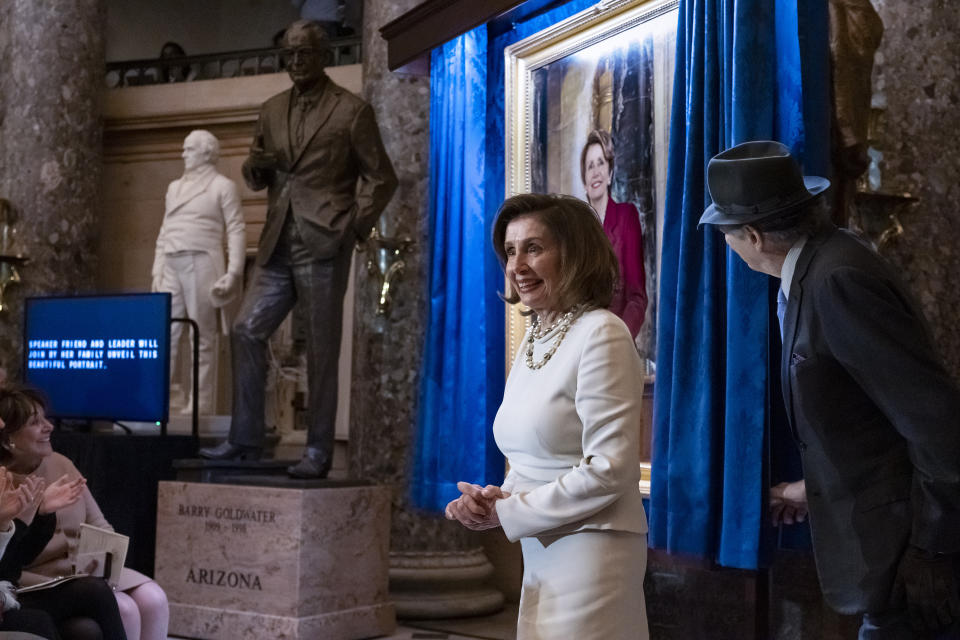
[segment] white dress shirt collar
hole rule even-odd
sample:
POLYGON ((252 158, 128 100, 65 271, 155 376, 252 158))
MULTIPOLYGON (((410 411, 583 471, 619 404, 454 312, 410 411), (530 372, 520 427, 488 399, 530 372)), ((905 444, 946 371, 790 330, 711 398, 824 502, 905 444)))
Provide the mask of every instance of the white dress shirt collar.
POLYGON ((807 236, 800 239, 791 247, 786 256, 781 269, 781 288, 786 298, 789 299, 790 291, 795 270, 800 254, 807 241, 807 236))

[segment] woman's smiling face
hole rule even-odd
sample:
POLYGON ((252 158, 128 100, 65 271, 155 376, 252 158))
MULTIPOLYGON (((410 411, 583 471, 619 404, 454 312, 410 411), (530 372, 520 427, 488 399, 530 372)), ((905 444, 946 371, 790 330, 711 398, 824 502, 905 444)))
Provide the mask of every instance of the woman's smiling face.
POLYGON ((588 198, 592 203, 598 201, 607 193, 611 180, 610 166, 604 155, 603 148, 600 144, 591 144, 588 148, 584 160, 585 187, 588 198))
POLYGON ((38 462, 53 452, 50 440, 53 427, 46 418, 44 410, 40 407, 36 407, 33 415, 23 427, 18 430, 9 437, 10 451, 13 455, 15 460, 38 462))
POLYGON ((504 251, 506 255, 505 271, 508 279, 523 304, 532 309, 542 318, 559 311, 559 289, 561 265, 561 253, 559 245, 552 232, 544 225, 536 214, 519 216, 507 225, 504 241, 504 251))

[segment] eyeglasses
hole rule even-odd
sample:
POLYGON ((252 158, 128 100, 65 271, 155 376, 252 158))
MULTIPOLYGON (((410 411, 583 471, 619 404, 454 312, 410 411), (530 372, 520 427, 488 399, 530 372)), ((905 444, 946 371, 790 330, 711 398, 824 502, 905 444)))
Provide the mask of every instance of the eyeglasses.
POLYGON ((324 51, 321 49, 309 47, 299 47, 301 48, 289 49, 285 49, 281 51, 281 58, 286 62, 290 62, 296 59, 311 60, 321 55, 324 51))

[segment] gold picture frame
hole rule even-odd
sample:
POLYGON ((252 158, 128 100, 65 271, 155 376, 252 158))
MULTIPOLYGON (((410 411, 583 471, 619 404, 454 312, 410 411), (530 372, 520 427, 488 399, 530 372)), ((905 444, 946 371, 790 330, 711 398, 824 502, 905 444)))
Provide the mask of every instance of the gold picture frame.
MULTIPOLYGON (((637 390, 645 396, 645 427, 648 432, 652 418, 652 393, 655 365, 655 314, 667 165, 667 151, 679 0, 607 0, 506 48, 505 52, 505 144, 506 196, 530 192, 557 192, 587 198, 581 175, 581 152, 589 130, 604 129, 618 140, 612 195, 635 204, 643 226, 648 311, 636 343, 639 351, 648 364, 648 377, 637 390), (628 162, 620 161, 622 151, 628 162)), ((520 305, 507 305, 505 364, 508 372, 528 326, 520 305)), ((645 480, 649 481, 649 433, 639 452, 646 469, 645 480)))

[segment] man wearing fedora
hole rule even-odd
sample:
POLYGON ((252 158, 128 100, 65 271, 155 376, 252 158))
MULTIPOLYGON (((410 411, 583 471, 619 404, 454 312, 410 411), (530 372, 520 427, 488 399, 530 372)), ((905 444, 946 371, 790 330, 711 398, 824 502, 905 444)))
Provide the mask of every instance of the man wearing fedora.
MULTIPOLYGON (((219 156, 219 142, 213 134, 205 130, 194 130, 188 134, 183 143, 184 174, 169 184, 165 198, 165 213, 157 240, 152 271, 152 290, 171 293, 171 317, 190 317, 197 323, 199 350, 198 365, 199 411, 202 415, 215 413, 215 386, 217 320, 219 312, 221 329, 225 335, 229 326, 223 307, 241 293, 245 253, 245 225, 239 191, 235 182, 217 172, 216 166, 219 156), (227 261, 224 260, 224 243, 227 249, 227 261)), ((176 364, 183 324, 174 323, 171 327, 171 361, 176 364)), ((191 400, 184 405, 184 412, 191 410, 191 400)), ((176 366, 171 368, 172 377, 176 376, 176 366)))
POLYGON ((830 181, 804 175, 786 146, 769 140, 742 143, 712 158, 707 169, 712 202, 699 222, 718 226, 729 246, 753 269, 781 279, 777 306, 783 344, 781 366, 783 396, 793 436, 801 452, 804 480, 771 490, 771 504, 777 512, 785 505, 800 515, 808 508, 816 563, 823 595, 830 606, 844 614, 863 613, 860 639, 960 638, 960 422, 960 393, 939 359, 923 317, 888 264, 853 234, 830 224, 823 195, 830 181))

